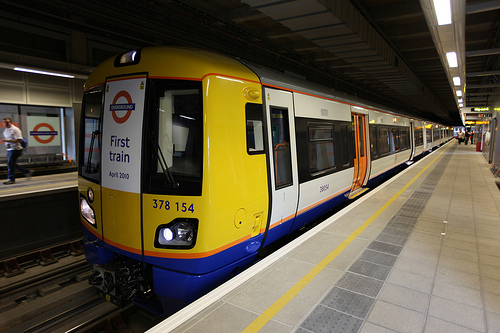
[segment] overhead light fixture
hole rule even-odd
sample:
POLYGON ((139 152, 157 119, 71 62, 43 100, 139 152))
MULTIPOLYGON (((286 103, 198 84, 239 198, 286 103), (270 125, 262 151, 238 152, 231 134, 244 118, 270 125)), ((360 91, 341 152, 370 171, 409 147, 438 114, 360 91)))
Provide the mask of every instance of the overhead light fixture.
MULTIPOLYGON (((464 92, 466 81, 465 76, 465 26, 466 0, 419 0, 422 9, 435 46, 437 50, 452 91, 460 98, 464 92), (459 88, 461 92, 457 92, 459 88)), ((466 104, 463 100, 461 103, 466 104)))
POLYGON ((447 25, 452 23, 451 5, 450 0, 433 0, 434 8, 437 20, 438 21, 438 25, 447 25))
POLYGON ((40 70, 26 68, 20 67, 14 67, 14 70, 17 71, 32 73, 37 74, 47 75, 59 77, 68 78, 75 78, 75 76, 71 75, 53 72, 44 71, 40 70))
POLYGON ((458 98, 458 103, 463 103, 463 99, 462 98, 458 98))
POLYGON ((446 55, 448 61, 449 67, 454 68, 458 67, 458 63, 457 56, 456 52, 447 52, 446 55))
POLYGON ((459 103, 459 107, 463 108, 461 107, 463 107, 463 103, 459 103))

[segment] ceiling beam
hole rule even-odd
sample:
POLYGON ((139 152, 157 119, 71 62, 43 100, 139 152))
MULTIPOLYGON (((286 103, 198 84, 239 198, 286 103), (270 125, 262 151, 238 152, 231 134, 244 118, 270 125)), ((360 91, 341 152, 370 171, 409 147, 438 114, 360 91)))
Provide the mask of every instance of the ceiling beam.
POLYGON ((472 51, 467 51, 465 54, 466 57, 482 56, 487 55, 491 55, 500 54, 500 48, 491 48, 493 49, 488 49, 472 51))
POLYGON ((482 13, 480 12, 490 11, 498 9, 500 9, 500 0, 496 0, 488 2, 487 2, 469 5, 466 6, 466 15, 469 14, 482 13))
POLYGON ((467 89, 484 88, 493 88, 500 87, 500 83, 496 83, 492 84, 469 84, 467 85, 467 89))
POLYGON ((473 72, 469 72, 465 75, 468 77, 485 76, 496 75, 500 75, 500 70, 496 70, 498 71, 487 71, 473 72))
POLYGON ((497 91, 493 91, 491 92, 483 92, 467 93, 467 99, 470 96, 500 96, 500 91, 496 92, 497 91))

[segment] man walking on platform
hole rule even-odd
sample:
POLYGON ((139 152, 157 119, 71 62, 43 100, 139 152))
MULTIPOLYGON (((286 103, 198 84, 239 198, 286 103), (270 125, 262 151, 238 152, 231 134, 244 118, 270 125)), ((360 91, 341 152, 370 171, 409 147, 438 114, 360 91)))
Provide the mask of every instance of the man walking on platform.
POLYGON ((15 174, 16 168, 22 172, 28 178, 32 176, 32 171, 27 169, 20 165, 16 164, 17 160, 23 153, 23 149, 21 143, 23 140, 22 133, 20 129, 12 124, 11 118, 3 118, 3 125, 5 126, 5 130, 3 132, 3 137, 0 141, 4 141, 7 149, 8 175, 8 180, 2 184, 8 185, 15 183, 15 174))

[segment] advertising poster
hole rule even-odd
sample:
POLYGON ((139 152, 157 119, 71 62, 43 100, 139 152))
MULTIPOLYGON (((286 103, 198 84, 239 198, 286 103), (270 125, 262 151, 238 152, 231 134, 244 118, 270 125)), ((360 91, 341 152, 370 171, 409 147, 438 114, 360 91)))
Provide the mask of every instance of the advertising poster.
POLYGON ((146 78, 139 78, 123 79, 107 82, 106 87, 103 114, 102 161, 102 185, 109 188, 134 193, 140 193, 141 150, 142 144, 142 128, 146 78))

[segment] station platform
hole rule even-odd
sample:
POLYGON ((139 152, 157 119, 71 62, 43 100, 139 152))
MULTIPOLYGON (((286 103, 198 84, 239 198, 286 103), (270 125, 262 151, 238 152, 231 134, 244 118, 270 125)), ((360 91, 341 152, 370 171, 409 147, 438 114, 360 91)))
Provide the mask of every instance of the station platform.
POLYGON ((78 183, 78 179, 77 172, 69 172, 65 173, 62 173, 38 176, 29 178, 23 177, 16 177, 16 184, 4 185, 3 183, 7 179, 0 181, 0 202, 10 200, 18 200, 29 197, 42 195, 46 195, 51 192, 57 192, 66 191, 69 189, 77 189, 78 183))
POLYGON ((274 332, 491 332, 500 331, 500 193, 483 155, 475 151, 475 145, 458 145, 457 140, 452 140, 368 194, 218 288, 183 309, 148 331, 152 332, 274 332))

